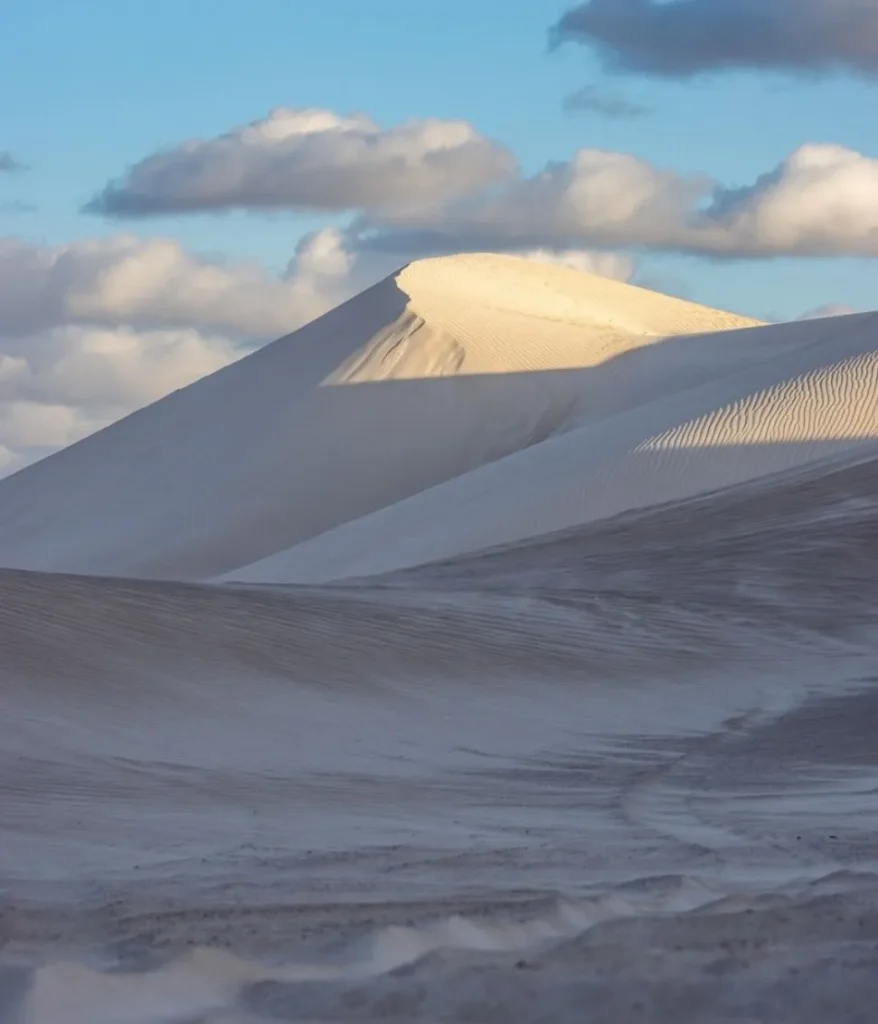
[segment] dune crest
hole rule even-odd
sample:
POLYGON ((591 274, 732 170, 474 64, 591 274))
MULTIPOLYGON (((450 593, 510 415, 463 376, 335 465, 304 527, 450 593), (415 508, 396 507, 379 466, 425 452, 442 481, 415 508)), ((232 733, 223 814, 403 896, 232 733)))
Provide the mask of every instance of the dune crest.
POLYGON ((306 327, 0 482, 0 565, 28 569, 200 580, 232 572, 564 432, 586 417, 605 416, 664 393, 715 372, 716 360, 665 373, 659 361, 608 369, 669 336, 752 326, 752 321, 578 271, 516 257, 467 255, 416 262, 306 327))

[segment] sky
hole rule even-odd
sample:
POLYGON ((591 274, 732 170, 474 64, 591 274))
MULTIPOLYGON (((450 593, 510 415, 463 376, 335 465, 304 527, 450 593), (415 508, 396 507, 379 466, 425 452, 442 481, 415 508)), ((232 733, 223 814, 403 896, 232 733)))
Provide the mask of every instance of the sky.
POLYGON ((471 249, 534 253, 761 319, 791 319, 817 311, 878 308, 878 144, 873 113, 878 85, 878 0, 368 0, 247 0, 155 0, 143 5, 112 0, 9 0, 0 6, 0 421, 0 473, 10 471, 294 328, 414 257, 471 249))

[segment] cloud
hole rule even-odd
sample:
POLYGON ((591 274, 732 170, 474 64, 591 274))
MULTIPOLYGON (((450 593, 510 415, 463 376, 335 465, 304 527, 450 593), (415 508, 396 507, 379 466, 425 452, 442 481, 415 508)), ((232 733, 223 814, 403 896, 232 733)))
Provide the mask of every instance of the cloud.
POLYGON ((20 453, 14 451, 4 445, 0 444, 0 476, 6 475, 20 467, 22 460, 20 453))
POLYGON ((533 177, 519 177, 487 195, 460 201, 430 216, 386 218, 380 226, 365 218, 358 224, 362 246, 401 251, 475 249, 494 249, 638 247, 675 248, 681 244, 684 226, 699 202, 710 194, 711 182, 703 176, 688 177, 658 168, 631 155, 595 149, 581 149, 570 161, 551 163, 533 177))
POLYGON ((35 458, 78 440, 135 409, 224 366, 245 354, 229 338, 204 336, 193 330, 139 332, 129 328, 64 327, 15 341, 0 340, 0 472, 9 472, 35 458))
POLYGON ((517 255, 539 261, 570 268, 622 281, 629 281, 634 275, 636 268, 635 260, 631 257, 613 253, 571 249, 567 250, 536 249, 519 251, 517 255))
POLYGON ((0 211, 13 214, 27 214, 36 212, 37 208, 35 204, 30 203, 20 200, 15 200, 0 204, 0 211))
MULTIPOLYGON (((240 357, 247 349, 222 336, 204 335, 193 329, 141 331, 126 327, 104 328, 66 326, 15 341, 5 340, 3 355, 0 359, 0 402, 12 406, 28 403, 71 409, 89 409, 93 417, 141 406, 224 366, 240 357)), ((25 443, 53 443, 29 440, 25 443)))
POLYGON ((737 256, 834 256, 845 255, 878 256, 878 160, 841 146, 826 144, 807 144, 798 149, 773 171, 762 176, 752 185, 736 189, 717 189, 710 204, 692 234, 692 244, 696 251, 737 256))
POLYGON ((562 105, 565 112, 572 114, 591 113, 617 120, 635 119, 651 113, 651 108, 631 101, 623 97, 591 87, 585 87, 565 97, 562 105))
POLYGON ((807 311, 795 319, 802 321, 853 314, 860 311, 852 307, 844 304, 830 303, 815 308, 807 311))
POLYGON ((745 187, 728 187, 700 175, 687 175, 657 167, 632 155, 583 148, 569 161, 549 164, 533 177, 517 177, 484 196, 467 198, 427 215, 363 218, 355 225, 360 247, 367 249, 410 253, 427 250, 452 251, 460 249, 597 248, 650 249, 725 258, 748 258, 840 256, 878 256, 878 160, 838 145, 808 144, 796 150, 776 168, 745 187))
POLYGON ((90 432, 90 425, 79 424, 77 411, 67 406, 21 400, 0 403, 0 432, 14 447, 0 446, 8 454, 4 461, 15 462, 19 449, 29 449, 52 448, 74 442, 85 432, 90 432))
POLYGON ((341 233, 330 229, 305 238, 283 276, 272 275, 256 263, 220 262, 196 255, 170 238, 144 239, 129 235, 84 240, 56 247, 39 246, 12 238, 0 239, 0 336, 28 335, 62 325, 128 325, 141 328, 193 327, 237 337, 265 339, 287 333, 335 304, 355 271, 354 257, 344 251, 341 233))
POLYGON ((590 0, 567 11, 550 32, 555 43, 574 42, 593 48, 607 70, 683 79, 707 72, 747 69, 803 73, 823 73, 845 71, 864 76, 878 75, 878 0, 590 0))
POLYGON ((264 118, 212 139, 189 141, 139 161, 119 180, 111 183, 85 207, 88 211, 114 217, 141 217, 166 214, 235 209, 266 210, 288 209, 330 211, 404 209, 413 207, 422 210, 480 190, 514 174, 516 161, 507 149, 481 136, 466 121, 429 119, 409 121, 390 129, 383 129, 366 116, 343 117, 327 110, 278 108, 264 118))
POLYGON ((230 363, 267 340, 288 333, 349 296, 384 266, 345 251, 343 235, 331 228, 305 237, 282 275, 273 275, 255 264, 215 262, 191 253, 173 239, 141 239, 131 236, 85 240, 64 246, 43 247, 12 239, 0 239, 0 472, 7 473, 58 447, 73 442, 129 412, 230 363))
MULTIPOLYGON (((310 238, 289 272, 278 280, 254 266, 207 263, 163 239, 152 243, 121 238, 72 253, 40 256, 53 264, 45 273, 53 281, 48 298, 11 286, 8 300, 14 312, 27 303, 48 323, 73 321, 128 322, 158 327, 196 320, 207 328, 277 335, 306 308, 316 315, 340 290, 328 285, 359 267, 428 254, 469 249, 529 250, 654 249, 730 258, 785 256, 878 255, 878 160, 839 145, 808 143, 771 171, 745 186, 730 186, 701 175, 660 168, 634 155, 587 147, 527 177, 511 153, 461 121, 415 120, 385 131, 365 116, 341 117, 329 111, 278 109, 266 118, 211 140, 192 141, 144 159, 92 202, 91 209, 118 216, 228 209, 233 207, 349 210, 354 216, 349 227, 310 238), (317 256, 335 271, 308 271, 317 256), (59 290, 57 280, 67 275, 68 286, 59 290)), ((658 15, 649 0, 594 0, 565 15, 567 24, 585 16, 615 18, 624 8, 632 17, 690 17, 704 0, 667 0, 658 15)), ((625 100, 587 88, 568 101, 572 105, 622 116, 639 110, 625 100)), ((780 10, 781 0, 735 0, 734 10, 756 19, 763 10, 780 10)), ((7 261, 6 280, 14 282, 32 255, 19 253, 7 261)), ((726 11, 726 0, 714 0, 710 10, 726 11)), ((4 269, 0 250, 0 297, 4 269)))
POLYGON ((21 163, 8 151, 0 151, 0 173, 11 173, 24 170, 25 166, 21 163))

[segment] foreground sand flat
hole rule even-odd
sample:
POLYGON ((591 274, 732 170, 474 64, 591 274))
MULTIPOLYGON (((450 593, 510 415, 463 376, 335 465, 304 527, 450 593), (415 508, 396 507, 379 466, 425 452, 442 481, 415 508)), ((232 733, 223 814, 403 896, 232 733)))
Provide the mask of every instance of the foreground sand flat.
POLYGON ((870 315, 764 327, 627 286, 505 258, 469 257, 417 264, 295 335, 0 484, 0 1021, 22 1024, 514 1021, 815 1024, 873 1020, 878 959, 878 770, 874 743, 878 718, 878 451, 875 319, 870 315))

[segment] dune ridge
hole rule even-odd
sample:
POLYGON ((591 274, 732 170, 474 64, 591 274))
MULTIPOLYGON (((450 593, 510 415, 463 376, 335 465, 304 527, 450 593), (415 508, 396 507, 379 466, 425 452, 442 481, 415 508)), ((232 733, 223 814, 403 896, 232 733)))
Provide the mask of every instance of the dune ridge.
MULTIPOLYGON (((578 271, 514 257, 474 255, 424 260, 409 266, 301 330, 0 482, 0 564, 12 568, 201 580, 252 563, 564 431, 584 415, 604 414, 678 383, 653 361, 652 372, 617 373, 612 387, 601 376, 610 366, 666 337, 750 326, 752 321, 578 271)), ((693 366, 695 376, 713 369, 693 366)))

